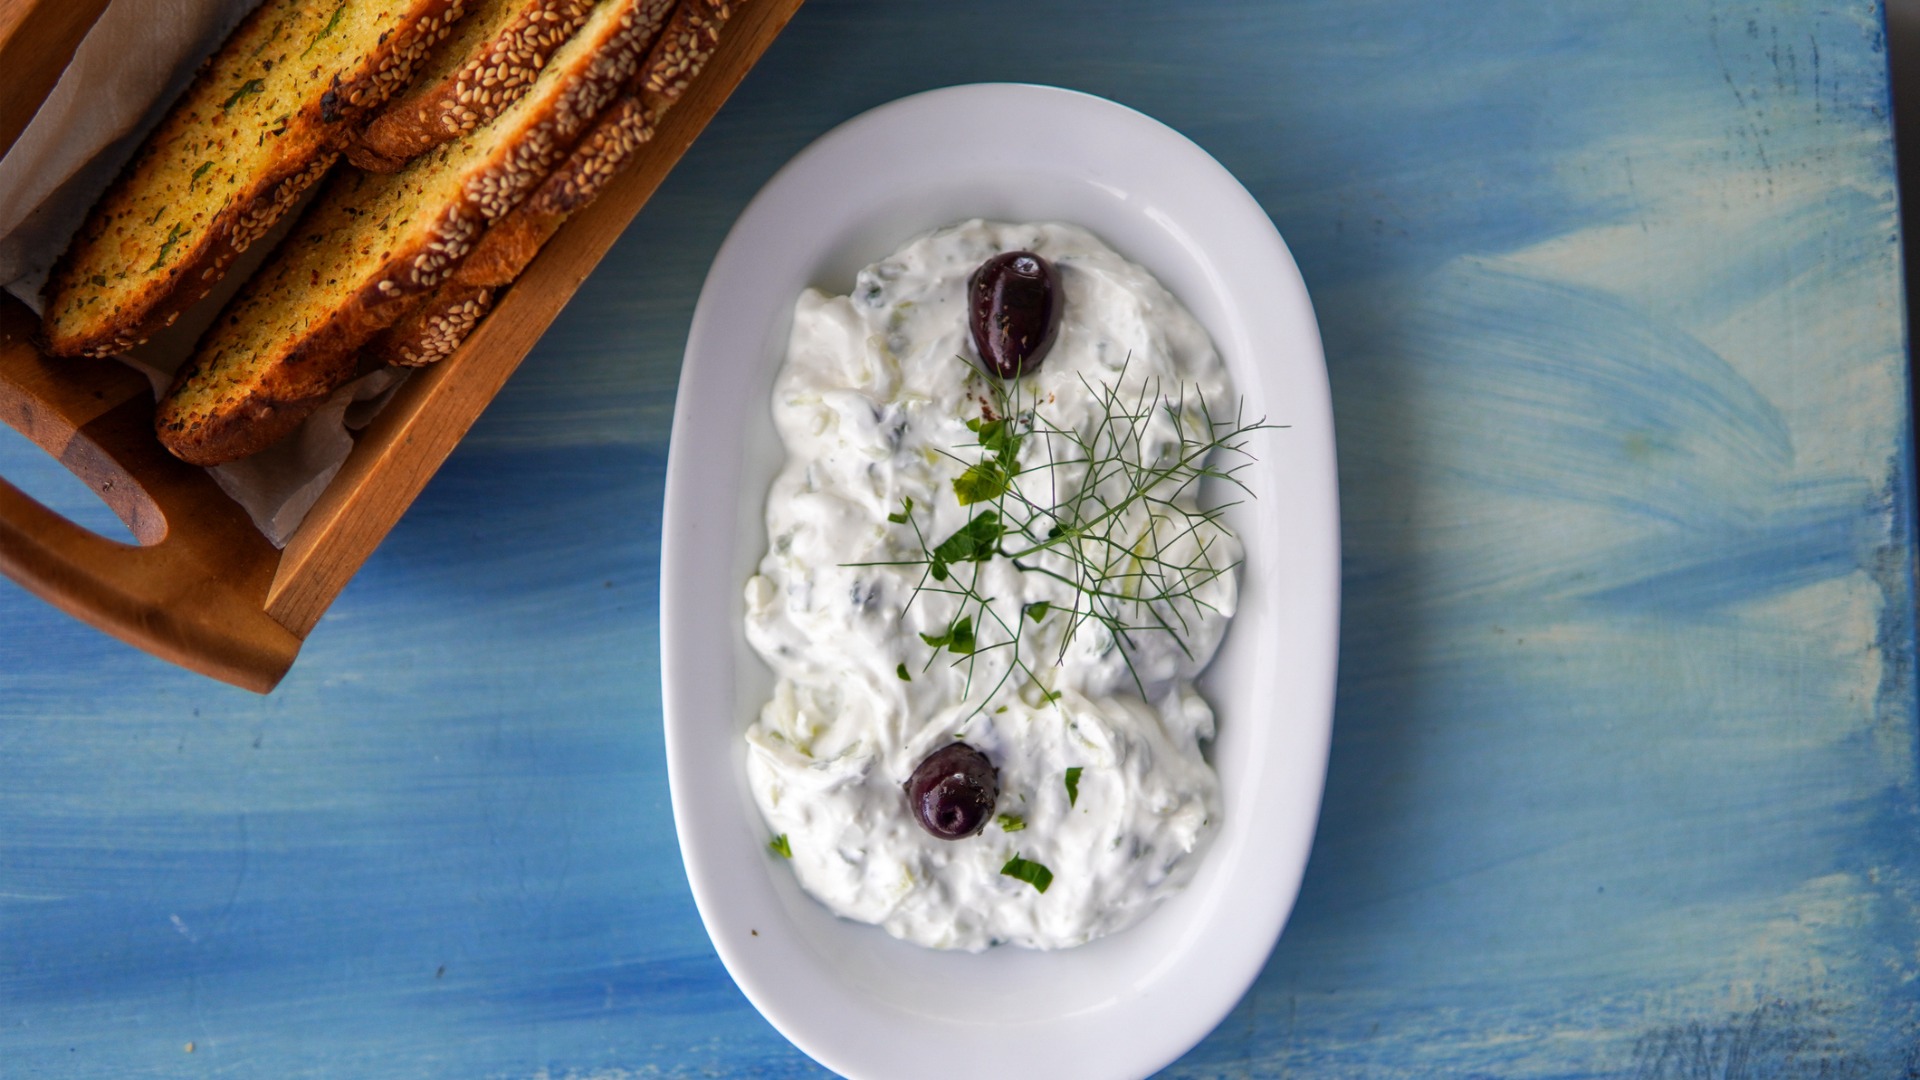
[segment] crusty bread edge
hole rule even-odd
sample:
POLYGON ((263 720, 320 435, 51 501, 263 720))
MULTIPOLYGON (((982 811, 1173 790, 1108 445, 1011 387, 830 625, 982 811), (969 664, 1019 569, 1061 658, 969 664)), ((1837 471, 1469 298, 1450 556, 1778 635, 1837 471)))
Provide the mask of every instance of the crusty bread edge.
MULTIPOLYGON (((132 347, 172 323, 187 308, 207 295, 235 258, 268 231, 309 186, 330 168, 356 120, 403 84, 420 57, 448 32, 466 0, 416 0, 417 15, 366 58, 351 78, 338 82, 300 113, 311 144, 288 156, 281 168, 268 173, 214 216, 196 246, 181 254, 165 279, 150 281, 114 308, 113 314, 94 332, 58 337, 44 325, 40 343, 53 355, 105 357, 132 347)), ((93 241, 102 223, 96 215, 108 199, 103 195, 53 268, 47 289, 48 309, 54 306, 55 293, 82 245, 93 241)), ((107 192, 116 192, 175 126, 178 115, 170 112, 123 168, 107 192)), ((248 16, 249 21, 267 16, 264 3, 248 16)), ((201 74, 211 67, 218 50, 201 65, 201 74)), ((228 39, 240 36, 247 26, 244 21, 228 39)))
POLYGON ((485 231, 449 279, 366 345, 367 361, 410 367, 424 366, 450 355, 487 311, 497 288, 511 283, 570 214, 593 199, 611 178, 618 174, 653 133, 650 117, 636 95, 626 95, 610 106, 568 156, 526 199, 485 231))
MULTIPOLYGON (((214 466, 256 454, 290 434, 338 390, 358 374, 355 358, 357 344, 407 307, 406 297, 380 291, 381 281, 368 286, 275 364, 251 393, 234 408, 212 414, 191 430, 192 439, 169 438, 173 423, 172 389, 156 409, 155 428, 163 445, 178 458, 193 465, 214 466)), ((175 376, 174 389, 182 386, 198 363, 189 363, 175 376)))
POLYGON ((656 117, 677 100, 710 58, 720 38, 721 30, 731 13, 744 0, 682 0, 649 55, 640 89, 647 107, 656 117))
POLYGON ((412 87, 395 96, 355 134, 345 151, 353 165, 374 172, 395 172, 414 156, 486 123, 529 90, 544 63, 570 35, 582 27, 593 10, 592 0, 538 0, 472 54, 464 65, 434 86, 416 94, 412 87))
POLYGON ((636 80, 636 92, 615 103, 581 142, 574 154, 519 206, 489 228, 449 281, 367 344, 368 361, 408 367, 426 366, 450 355, 485 314, 498 290, 512 283, 571 214, 592 200, 651 136, 655 119, 675 102, 711 56, 736 0, 682 0, 653 44, 636 80), (593 144, 603 134, 621 140, 596 155, 593 144))
POLYGON ((399 320, 371 340, 362 353, 363 361, 369 364, 411 368, 426 367, 452 354, 490 309, 497 289, 493 286, 450 281, 434 292, 427 303, 416 305, 399 320))
MULTIPOLYGON (((202 240, 172 267, 167 277, 150 281, 116 308, 117 315, 102 331, 70 337, 56 336, 51 323, 43 323, 42 344, 50 355, 104 357, 129 349, 176 321, 181 313, 208 295, 234 260, 271 227, 336 161, 338 153, 324 150, 311 159, 289 158, 288 167, 271 172, 254 185, 246 196, 228 205, 233 212, 217 216, 202 240)), ((56 263, 48 281, 57 284, 70 269, 72 253, 78 248, 78 239, 56 263)), ((51 283, 48 306, 52 307, 51 283)))

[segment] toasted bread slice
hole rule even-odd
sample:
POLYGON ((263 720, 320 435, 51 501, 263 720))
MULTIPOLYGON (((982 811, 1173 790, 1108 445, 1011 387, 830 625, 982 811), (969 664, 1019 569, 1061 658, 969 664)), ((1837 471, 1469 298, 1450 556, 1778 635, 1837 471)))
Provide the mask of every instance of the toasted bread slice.
POLYGON ((638 69, 647 40, 643 14, 649 0, 600 0, 585 26, 544 67, 531 89, 492 122, 423 155, 397 174, 344 173, 332 181, 273 257, 220 314, 158 407, 155 425, 162 443, 178 457, 208 466, 252 454, 285 435, 357 371, 356 354, 367 340, 450 274, 488 223, 501 218, 539 183, 638 69))
POLYGON ((686 87, 709 59, 720 38, 721 29, 731 13, 744 0, 682 0, 649 57, 643 75, 642 94, 649 109, 656 117, 681 96, 686 87))
POLYGON ((210 290, 232 260, 268 230, 302 192, 330 166, 358 119, 405 83, 416 63, 459 16, 465 0, 339 0, 335 3, 269 0, 247 18, 212 57, 91 212, 53 273, 45 297, 43 333, 48 349, 58 355, 107 355, 142 341, 210 290))
POLYGON ((612 105, 574 152, 531 196, 488 229, 447 282, 367 345, 367 361, 410 367, 431 364, 451 354, 484 316, 498 292, 515 280, 570 215, 593 200, 652 135, 655 119, 675 102, 711 55, 732 5, 725 0, 683 0, 650 52, 631 93, 612 105))
POLYGON ((424 366, 450 355, 490 307, 497 290, 513 281, 570 214, 591 201, 654 132, 649 116, 638 95, 629 95, 612 104, 565 162, 511 212, 488 228, 454 273, 427 298, 370 341, 365 351, 367 361, 412 367, 424 366))
POLYGON ((347 156, 358 167, 384 172, 393 172, 411 158, 447 140, 466 133, 489 120, 527 91, 545 61, 584 23, 593 6, 592 0, 468 0, 470 9, 450 36, 425 59, 413 84, 388 102, 347 147, 347 156))

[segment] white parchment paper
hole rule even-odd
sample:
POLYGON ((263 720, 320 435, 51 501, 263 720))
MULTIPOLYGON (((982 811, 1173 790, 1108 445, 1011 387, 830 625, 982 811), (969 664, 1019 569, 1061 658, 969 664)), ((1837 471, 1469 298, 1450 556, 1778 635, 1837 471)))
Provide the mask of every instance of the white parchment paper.
MULTIPOLYGON (((97 198, 192 77, 201 63, 259 0, 112 0, 25 131, 0 162, 0 284, 37 311, 47 274, 97 198)), ((256 525, 274 544, 283 546, 353 448, 352 432, 370 421, 404 374, 380 370, 341 391, 293 436, 253 458, 209 470, 219 485, 248 511, 256 525)), ((161 392, 217 310, 273 247, 298 209, 235 263, 224 283, 169 330, 123 359, 147 373, 161 392)))

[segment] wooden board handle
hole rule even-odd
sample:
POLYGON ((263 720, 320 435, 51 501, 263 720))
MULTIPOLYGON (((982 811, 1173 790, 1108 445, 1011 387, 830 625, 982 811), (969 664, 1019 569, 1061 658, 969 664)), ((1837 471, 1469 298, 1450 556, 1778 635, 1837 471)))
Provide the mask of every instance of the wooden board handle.
POLYGON ((43 355, 33 342, 37 321, 23 303, 0 295, 0 418, 47 451, 92 488, 126 522, 141 546, 118 543, 81 528, 0 478, 0 571, 61 610, 168 661, 263 694, 277 684, 296 656, 302 640, 264 612, 265 597, 281 556, 206 473, 167 456, 152 434, 153 395, 143 375, 110 360, 54 360, 43 355))

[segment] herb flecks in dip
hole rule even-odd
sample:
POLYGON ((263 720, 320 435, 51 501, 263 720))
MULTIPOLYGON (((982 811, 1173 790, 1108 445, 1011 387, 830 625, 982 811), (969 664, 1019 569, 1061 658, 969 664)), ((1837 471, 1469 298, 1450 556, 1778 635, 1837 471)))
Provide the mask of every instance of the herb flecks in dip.
POLYGON ((1239 545, 1196 500, 1219 410, 1233 400, 1223 365, 1200 324, 1150 276, 1077 227, 972 222, 918 240, 859 274, 851 296, 801 295, 772 410, 789 457, 767 498, 768 552, 746 589, 746 636, 778 676, 773 696, 747 734, 752 793, 802 886, 833 911, 929 947, 977 950, 1002 942, 1037 948, 1074 946, 1130 925, 1189 880, 1219 820, 1218 781, 1200 748, 1213 734, 1213 712, 1192 684, 1213 654, 1234 608, 1239 545), (1057 330, 1043 360, 1005 381, 984 366, 969 329, 969 281, 981 265, 1008 252, 1034 253, 1053 265, 1057 330), (992 767, 998 792, 937 833, 909 803, 917 768, 959 742, 992 767))

